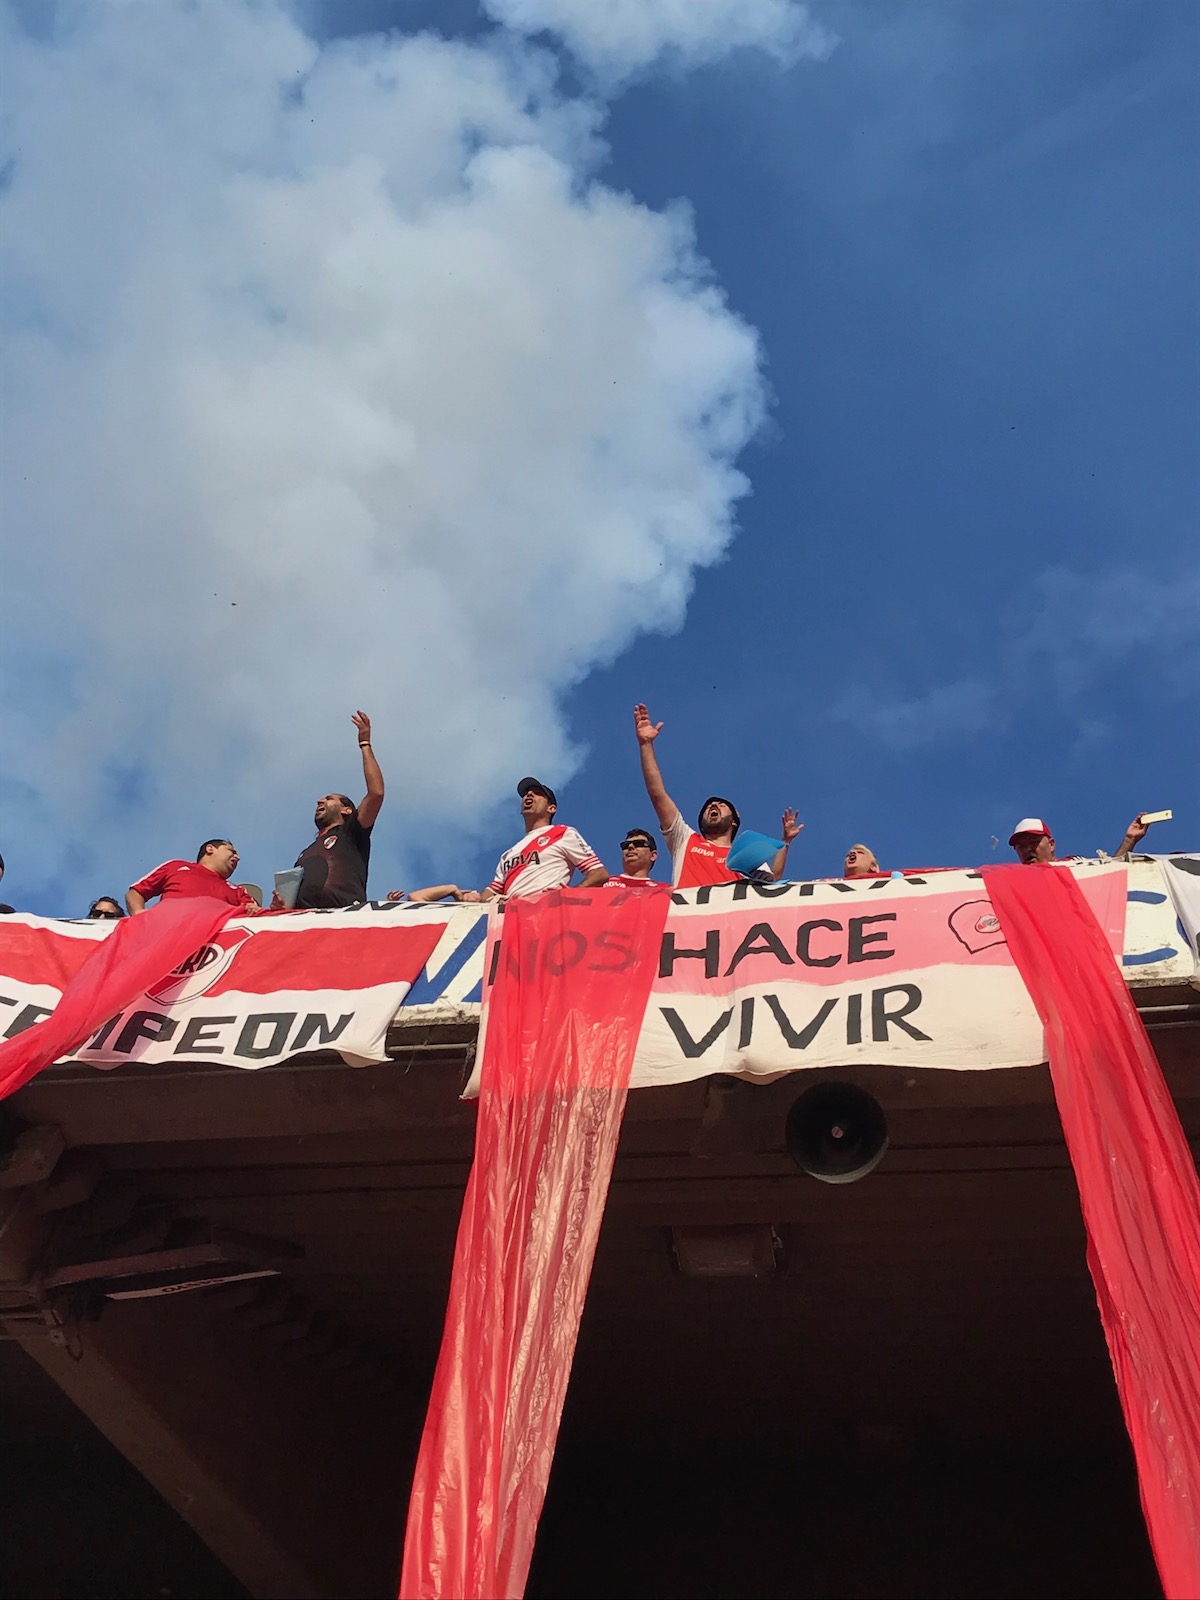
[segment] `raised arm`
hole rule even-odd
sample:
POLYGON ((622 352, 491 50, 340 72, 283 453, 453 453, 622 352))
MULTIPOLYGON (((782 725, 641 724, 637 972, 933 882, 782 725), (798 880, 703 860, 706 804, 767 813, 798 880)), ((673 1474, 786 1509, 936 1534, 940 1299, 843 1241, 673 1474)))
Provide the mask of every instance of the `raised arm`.
POLYGON ((377 818, 384 799, 384 779, 371 745, 371 723, 369 717, 359 709, 351 716, 357 730, 367 794, 357 808, 359 820, 364 828, 370 828, 377 818))
POLYGON ((778 881, 783 878, 790 846, 804 826, 798 819, 798 814, 794 808, 786 808, 782 818, 782 836, 784 844, 773 860, 772 871, 774 879, 778 881))
POLYGON ((679 813, 678 808, 665 789, 655 753, 654 744, 663 726, 662 722, 654 725, 644 704, 639 703, 634 709, 635 732, 638 742, 642 773, 648 795, 655 810, 661 827, 666 830, 679 813))
POLYGON ((1128 859, 1132 851, 1141 841, 1148 831, 1149 825, 1142 820, 1141 813, 1130 824, 1118 849, 1113 855, 1116 860, 1128 859))

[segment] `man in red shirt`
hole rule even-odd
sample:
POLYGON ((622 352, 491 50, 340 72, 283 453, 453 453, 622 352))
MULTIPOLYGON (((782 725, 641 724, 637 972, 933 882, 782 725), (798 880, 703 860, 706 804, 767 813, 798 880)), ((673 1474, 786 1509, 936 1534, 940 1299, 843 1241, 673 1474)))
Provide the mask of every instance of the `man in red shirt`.
MULTIPOLYGON (((653 724, 644 703, 634 707, 634 716, 644 782, 672 856, 674 886, 681 888, 738 881, 739 875, 728 870, 726 860, 741 820, 731 801, 712 795, 702 806, 698 819, 699 833, 687 826, 677 806, 666 792, 653 746, 664 724, 653 724)), ((788 808, 782 818, 782 848, 777 852, 768 875, 776 881, 784 876, 789 846, 803 828, 794 809, 788 808)))
POLYGON ((244 915, 256 915, 260 909, 245 890, 228 882, 239 862, 238 851, 228 839, 211 839, 201 846, 195 861, 173 860, 165 862, 129 888, 126 894, 126 901, 130 914, 136 915, 146 910, 146 901, 159 895, 165 899, 206 895, 221 899, 235 907, 244 915))

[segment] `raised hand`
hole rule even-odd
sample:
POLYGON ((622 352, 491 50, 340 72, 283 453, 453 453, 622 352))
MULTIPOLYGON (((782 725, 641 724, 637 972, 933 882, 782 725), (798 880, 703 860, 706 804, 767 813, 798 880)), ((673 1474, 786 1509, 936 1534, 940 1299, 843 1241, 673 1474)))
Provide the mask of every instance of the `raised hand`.
POLYGON ((785 844, 789 846, 803 829, 804 824, 798 821, 798 812, 793 808, 787 808, 782 817, 782 837, 785 844))
POLYGON ((639 743, 646 744, 652 743, 661 731, 663 726, 662 722, 655 724, 651 721, 647 708, 643 703, 635 704, 634 713, 635 732, 639 743))
POLYGON ((1148 832, 1149 825, 1142 820, 1142 815, 1139 813, 1130 824, 1126 832, 1125 838, 1131 845, 1139 842, 1148 832))
POLYGON ((371 744, 371 722, 369 716, 361 710, 357 710, 352 716, 352 721, 358 731, 359 744, 371 744))

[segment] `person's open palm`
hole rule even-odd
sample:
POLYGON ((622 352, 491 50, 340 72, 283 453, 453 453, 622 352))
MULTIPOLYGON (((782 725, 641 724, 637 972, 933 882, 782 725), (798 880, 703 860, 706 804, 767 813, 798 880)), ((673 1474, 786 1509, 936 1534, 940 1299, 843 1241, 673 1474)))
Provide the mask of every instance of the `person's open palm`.
POLYGON ((359 740, 363 743, 371 743, 371 722, 369 716, 361 710, 357 710, 352 716, 352 721, 358 731, 359 740))
POLYGON ((655 724, 651 721, 647 708, 643 703, 635 705, 634 712, 635 730, 638 741, 642 743, 652 743, 661 731, 663 726, 662 722, 655 724))
POLYGON ((798 820, 798 812, 793 808, 787 808, 783 814, 782 821, 782 837, 785 844, 789 844, 794 841, 805 825, 798 820))

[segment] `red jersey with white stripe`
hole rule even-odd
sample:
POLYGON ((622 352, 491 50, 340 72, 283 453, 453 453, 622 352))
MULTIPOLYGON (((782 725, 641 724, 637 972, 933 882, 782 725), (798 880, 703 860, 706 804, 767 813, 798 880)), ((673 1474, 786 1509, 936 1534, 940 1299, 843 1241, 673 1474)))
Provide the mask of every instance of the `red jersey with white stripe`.
POLYGON ((173 860, 161 864, 131 887, 146 900, 158 895, 166 899, 185 897, 208 896, 218 898, 240 909, 256 911, 257 907, 245 890, 232 884, 201 864, 182 860, 173 860))
POLYGON ((674 885, 679 888, 696 887, 709 884, 721 884, 739 881, 738 876, 727 868, 726 861, 730 846, 713 844, 689 827, 677 810, 673 823, 663 830, 672 858, 674 885))
POLYGON ((495 893, 507 896, 528 896, 548 889, 565 887, 569 883, 573 869, 585 873, 603 863, 577 831, 568 825, 553 824, 545 828, 524 835, 500 860, 490 887, 495 893))

